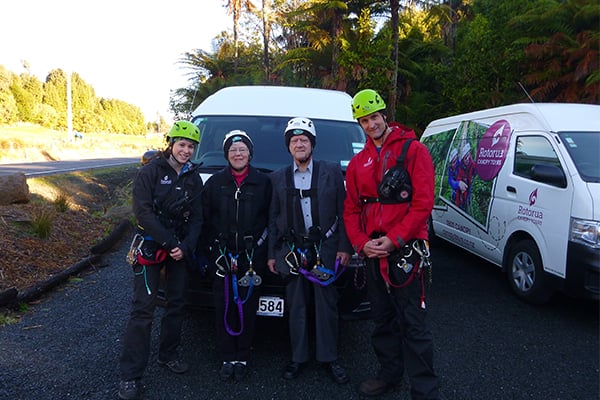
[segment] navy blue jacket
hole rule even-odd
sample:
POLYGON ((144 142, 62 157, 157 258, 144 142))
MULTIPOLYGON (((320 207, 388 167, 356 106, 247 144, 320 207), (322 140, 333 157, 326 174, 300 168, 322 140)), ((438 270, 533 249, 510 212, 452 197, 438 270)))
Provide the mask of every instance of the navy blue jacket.
POLYGON ((180 247, 184 253, 185 259, 189 261, 192 260, 202 228, 201 195, 203 183, 196 166, 190 163, 186 165, 187 170, 179 175, 168 163, 162 154, 140 169, 136 175, 133 185, 133 210, 139 226, 144 231, 144 235, 148 235, 165 249, 169 251, 176 247, 180 247))

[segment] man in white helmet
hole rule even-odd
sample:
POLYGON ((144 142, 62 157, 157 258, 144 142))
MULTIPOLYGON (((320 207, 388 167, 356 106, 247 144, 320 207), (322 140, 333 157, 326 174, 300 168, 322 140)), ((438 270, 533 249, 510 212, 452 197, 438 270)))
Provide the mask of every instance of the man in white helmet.
POLYGON ((292 165, 272 173, 273 196, 270 208, 268 262, 270 271, 286 279, 286 298, 289 308, 289 326, 291 346, 291 361, 282 375, 286 379, 295 379, 310 359, 308 323, 309 305, 314 304, 316 348, 316 360, 324 366, 334 381, 341 384, 349 381, 344 369, 338 362, 337 344, 338 340, 338 313, 337 308, 338 294, 336 288, 331 284, 337 277, 342 266, 347 264, 353 250, 347 238, 343 224, 343 203, 345 196, 344 180, 340 165, 314 160, 312 156, 316 143, 316 130, 313 122, 309 118, 298 117, 290 120, 284 132, 286 146, 293 159, 292 165))

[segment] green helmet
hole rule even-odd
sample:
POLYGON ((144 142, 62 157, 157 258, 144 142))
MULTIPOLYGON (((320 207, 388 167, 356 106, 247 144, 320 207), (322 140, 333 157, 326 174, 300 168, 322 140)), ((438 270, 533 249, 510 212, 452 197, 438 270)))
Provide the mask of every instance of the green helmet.
POLYGON ((187 139, 199 144, 200 138, 200 132, 198 127, 192 123, 188 121, 183 120, 175 122, 173 126, 167 135, 169 142, 172 142, 174 138, 182 138, 187 139))
POLYGON ((352 108, 353 118, 358 119, 373 113, 377 111, 383 110, 387 107, 385 103, 379 94, 375 91, 371 89, 365 89, 360 91, 353 97, 352 104, 352 108))

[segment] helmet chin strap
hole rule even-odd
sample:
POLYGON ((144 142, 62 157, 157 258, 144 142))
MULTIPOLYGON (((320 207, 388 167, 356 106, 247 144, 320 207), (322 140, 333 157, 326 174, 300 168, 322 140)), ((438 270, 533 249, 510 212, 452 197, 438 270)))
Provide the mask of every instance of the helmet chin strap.
POLYGON ((179 165, 183 165, 186 163, 182 163, 180 162, 174 157, 172 152, 171 151, 170 158, 171 160, 179 164, 179 165))
POLYGON ((384 119, 385 123, 385 127, 381 134, 376 138, 372 139, 374 140, 378 140, 382 139, 385 134, 388 130, 389 128, 389 124, 388 126, 387 121, 388 120, 384 119))

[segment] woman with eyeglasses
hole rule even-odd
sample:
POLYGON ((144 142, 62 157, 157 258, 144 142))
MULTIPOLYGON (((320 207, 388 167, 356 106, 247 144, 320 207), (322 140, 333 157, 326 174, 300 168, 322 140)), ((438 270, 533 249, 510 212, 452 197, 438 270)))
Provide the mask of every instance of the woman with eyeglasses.
POLYGON ((209 273, 214 275, 213 287, 216 315, 216 326, 217 340, 220 346, 223 363, 218 374, 222 381, 235 380, 242 380, 246 374, 253 340, 260 286, 266 269, 267 252, 266 245, 268 214, 272 191, 271 182, 267 175, 261 172, 250 164, 253 154, 253 142, 246 132, 239 130, 233 130, 225 135, 223 143, 224 158, 228 161, 228 166, 207 180, 202 197, 203 214, 205 219, 203 238, 206 242, 210 259, 209 273))

